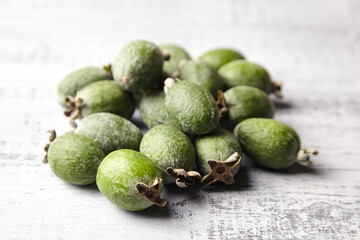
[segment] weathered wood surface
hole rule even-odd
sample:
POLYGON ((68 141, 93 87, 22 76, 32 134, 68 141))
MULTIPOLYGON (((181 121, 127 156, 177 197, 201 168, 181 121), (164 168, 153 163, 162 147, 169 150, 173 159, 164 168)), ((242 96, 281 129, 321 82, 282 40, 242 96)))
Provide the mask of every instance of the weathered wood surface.
POLYGON ((249 1, 59 1, 0 1, 0 110, 0 239, 360 239, 360 97, 360 2, 355 0, 337 1, 249 1), (299 132, 304 146, 311 146, 320 150, 320 155, 313 158, 314 164, 311 168, 297 166, 278 172, 263 169, 246 160, 233 186, 216 184, 205 189, 186 189, 166 188, 165 195, 169 204, 163 209, 155 207, 139 213, 125 212, 112 205, 101 195, 95 186, 81 187, 72 186, 57 179, 46 165, 41 164, 42 148, 47 139, 46 130, 54 127, 60 134, 70 129, 56 101, 56 83, 68 72, 79 67, 111 62, 120 48, 127 42, 139 38, 148 39, 158 43, 175 42, 187 47, 195 56, 212 47, 219 46, 232 46, 244 52, 249 59, 264 64, 274 77, 285 82, 284 99, 277 102, 277 119, 287 122, 299 132))

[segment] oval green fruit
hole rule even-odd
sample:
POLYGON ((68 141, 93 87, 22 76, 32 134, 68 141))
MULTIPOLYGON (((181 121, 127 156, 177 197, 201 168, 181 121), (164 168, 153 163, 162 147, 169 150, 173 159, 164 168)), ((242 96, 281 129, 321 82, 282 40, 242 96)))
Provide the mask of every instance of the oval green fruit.
POLYGON ((80 121, 75 129, 75 133, 86 136, 91 139, 100 144, 103 151, 107 154, 113 151, 121 149, 128 149, 139 150, 140 143, 143 135, 139 128, 133 124, 133 123, 126 119, 114 114, 102 112, 103 113, 95 113, 87 116, 80 121))
POLYGON ((193 146, 191 142, 185 134, 176 128, 168 125, 159 125, 152 128, 145 134, 141 142, 140 149, 140 153, 141 153, 147 156, 158 165, 159 168, 163 171, 164 175, 164 183, 174 183, 176 180, 167 174, 167 168, 179 169, 183 169, 187 172, 193 170, 195 163, 195 151, 193 146))
POLYGON ((225 92, 224 96, 228 110, 228 114, 223 117, 220 122, 221 126, 230 131, 232 131, 237 124, 243 120, 249 118, 253 118, 257 117, 262 118, 273 118, 275 111, 275 107, 272 101, 267 94, 260 90, 256 88, 247 86, 238 86, 230 89, 225 92))
POLYGON ((87 185, 95 182, 98 168, 105 155, 99 144, 84 136, 72 133, 68 133, 56 139, 51 144, 48 150, 47 160, 54 174, 59 178, 69 183, 77 185, 87 185))
POLYGON ((112 80, 112 73, 106 67, 102 68, 96 67, 86 67, 73 72, 72 72, 59 82, 57 90, 58 92, 58 101, 62 106, 67 107, 66 102, 66 97, 70 96, 75 98, 76 93, 81 89, 90 83, 102 80, 112 80))
POLYGON ((244 60, 236 60, 226 64, 219 69, 219 74, 223 79, 225 83, 227 89, 237 86, 250 86, 261 89, 268 94, 273 93, 279 97, 282 97, 280 92, 281 88, 281 83, 272 82, 270 77, 267 71, 261 66, 257 64, 244 60))
POLYGON ((132 42, 123 48, 117 56, 115 60, 112 68, 114 79, 126 90, 132 92, 146 92, 156 88, 157 81, 162 73, 163 62, 164 58, 160 49, 154 44, 150 42, 138 40, 132 42))
POLYGON ((74 99, 68 97, 68 104, 72 107, 64 113, 72 119, 82 118, 91 114, 99 112, 107 112, 111 113, 130 119, 136 107, 136 101, 132 94, 122 89, 119 84, 113 81, 99 81, 90 84, 83 88, 79 91, 74 99))
POLYGON ((162 50, 163 54, 169 54, 170 58, 169 60, 164 62, 163 69, 164 72, 170 76, 174 77, 178 77, 179 73, 180 63, 183 60, 189 60, 191 59, 189 54, 187 53, 185 49, 184 49, 179 46, 172 44, 162 44, 164 45, 159 45, 159 48, 162 50))
POLYGON ((219 122, 219 114, 217 105, 213 97, 209 91, 203 87, 188 81, 180 81, 169 88, 165 97, 165 106, 171 125, 189 134, 196 134, 196 135, 209 133, 215 129, 219 122))
POLYGON ((290 166, 297 162, 303 165, 308 165, 312 163, 309 160, 309 154, 319 154, 316 150, 311 148, 301 149, 300 139, 295 130, 286 124, 276 120, 259 118, 250 118, 239 123, 234 130, 234 132, 237 136, 243 148, 244 153, 260 165, 272 169, 282 169, 290 166))
POLYGON ((211 92, 214 97, 217 95, 217 90, 224 90, 224 84, 222 79, 217 72, 212 66, 205 62, 200 60, 190 60, 185 63, 180 69, 180 73, 179 75, 180 79, 192 82, 204 87, 211 92))
POLYGON ((243 55, 237 51, 232 49, 226 48, 218 48, 209 51, 205 53, 205 54, 201 56, 201 59, 210 64, 216 69, 218 70, 219 69, 224 65, 232 61, 240 59, 245 59, 243 55))
POLYGON ((152 94, 144 97, 143 97, 140 102, 139 107, 140 115, 143 121, 148 128, 151 128, 160 124, 165 124, 169 123, 165 107, 165 93, 162 91, 157 91, 152 94))
POLYGON ((155 204, 162 206, 166 205, 166 201, 160 196, 163 186, 161 178, 162 174, 161 170, 146 156, 134 150, 122 149, 113 152, 106 156, 99 167, 96 179, 97 186, 103 195, 111 202, 115 205, 123 209, 130 211, 137 211, 145 209, 155 204))
POLYGON ((242 150, 240 144, 235 135, 225 129, 217 128, 212 133, 199 136, 195 139, 194 144, 196 151, 197 158, 196 162, 197 170, 203 175, 207 175, 202 180, 202 184, 207 185, 219 180, 225 182, 226 184, 230 184, 234 182, 233 176, 239 171, 242 150))

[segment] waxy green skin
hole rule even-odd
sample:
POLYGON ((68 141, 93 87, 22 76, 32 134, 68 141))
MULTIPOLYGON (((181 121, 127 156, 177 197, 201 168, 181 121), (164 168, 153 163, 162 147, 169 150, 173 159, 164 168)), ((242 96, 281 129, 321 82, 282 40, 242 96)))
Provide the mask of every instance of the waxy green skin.
POLYGON ((205 54, 201 56, 201 59, 210 64, 216 69, 218 70, 219 69, 224 65, 232 61, 240 59, 245 59, 245 58, 242 54, 235 50, 227 48, 218 48, 209 51, 205 53, 205 54))
POLYGON ((294 129, 284 123, 271 119, 251 118, 240 122, 233 131, 237 136, 243 148, 244 153, 260 165, 273 169, 282 169, 291 166, 296 161, 298 153, 300 149, 300 138, 294 129))
POLYGON ((163 56, 161 50, 154 44, 150 42, 146 41, 142 41, 138 40, 131 43, 124 47, 117 56, 115 60, 112 68, 114 79, 126 90, 132 92, 146 92, 150 90, 155 89, 157 85, 157 81, 162 73, 163 61, 163 56), (128 78, 128 80, 124 82, 124 78, 128 78))
POLYGON ((112 80, 112 73, 108 71, 103 68, 93 67, 86 67, 73 72, 72 72, 59 82, 57 92, 58 90, 58 101, 62 106, 67 107, 65 99, 69 96, 74 97, 78 91, 90 83, 102 80, 112 80))
POLYGON ((151 128, 160 124, 168 124, 169 122, 167 115, 167 113, 165 107, 165 93, 162 91, 157 91, 152 94, 144 97, 143 97, 140 102, 139 107, 140 115, 143 121, 148 128, 151 128))
POLYGON ((219 74, 223 79, 225 83, 226 89, 228 89, 237 86, 250 86, 261 89, 268 94, 270 94, 272 87, 272 83, 269 75, 267 71, 261 66, 257 64, 243 60, 236 60, 226 64, 219 69, 219 74))
POLYGON ((195 134, 197 135, 209 133, 215 129, 219 123, 219 114, 217 105, 213 97, 209 91, 203 87, 188 81, 180 81, 170 88, 165 97, 165 107, 170 121, 172 125, 188 134, 195 134))
POLYGON ((117 115, 109 113, 94 113, 82 119, 78 124, 77 128, 75 129, 75 133, 85 136, 91 139, 100 144, 103 151, 107 154, 113 151, 121 149, 128 149, 139 150, 140 143, 143 135, 139 128, 133 124, 133 123, 126 119, 117 115))
POLYGON ((69 133, 57 138, 50 146, 48 153, 48 162, 54 174, 62 180, 75 185, 87 185, 95 182, 98 168, 105 155, 99 144, 84 136, 71 133, 69 133))
POLYGON ((159 45, 159 48, 164 52, 166 52, 170 54, 170 58, 168 61, 164 61, 163 70, 164 72, 170 76, 177 77, 180 66, 180 64, 179 66, 181 60, 189 60, 191 59, 189 54, 182 48, 176 45, 170 44, 162 44, 164 45, 159 45))
MULTIPOLYGON (((145 209, 149 207, 153 204, 138 193, 135 186, 139 181, 148 185, 152 185, 156 177, 162 178, 162 172, 148 157, 134 150, 122 149, 113 152, 106 156, 99 167, 96 179, 96 182, 99 189, 106 198, 115 205, 123 209, 130 211, 137 211, 145 209)), ((162 191, 163 183, 160 186, 160 191, 162 191)))
POLYGON ((186 62, 180 69, 180 76, 179 74, 180 79, 192 82, 204 87, 211 92, 212 96, 217 96, 217 90, 224 90, 224 83, 222 79, 217 72, 212 66, 205 62, 200 60, 192 60, 186 62))
POLYGON ((247 86, 238 86, 230 89, 225 92, 224 95, 227 107, 228 107, 228 114, 223 117, 220 122, 221 126, 230 131, 232 131, 237 124, 243 120, 249 118, 253 118, 257 117, 262 118, 273 118, 275 111, 275 107, 273 103, 267 94, 260 90, 256 88, 247 86))
MULTIPOLYGON (((228 159, 233 153, 237 152, 241 157, 242 150, 240 144, 235 135, 225 129, 217 128, 212 133, 200 136, 195 139, 194 144, 196 151, 196 157, 197 155, 196 163, 197 169, 201 175, 206 175, 211 171, 210 167, 208 163, 209 160, 224 161, 228 159)), ((232 170, 231 168, 231 172, 234 176, 238 172, 240 168, 240 164, 237 164, 232 170)))
POLYGON ((123 90, 119 84, 113 81, 100 81, 89 84, 78 92, 75 99, 81 98, 83 101, 81 111, 81 118, 91 114, 99 112, 106 112, 113 113, 120 116, 130 119, 136 107, 136 102, 132 94, 123 90))
POLYGON ((164 174, 164 179, 165 183, 174 183, 176 178, 172 178, 165 172, 168 167, 184 169, 186 171, 192 171, 195 164, 195 151, 193 146, 191 142, 187 136, 182 132, 176 128, 168 125, 159 125, 150 129, 144 136, 141 142, 140 148, 140 152, 148 157, 157 164, 164 174))

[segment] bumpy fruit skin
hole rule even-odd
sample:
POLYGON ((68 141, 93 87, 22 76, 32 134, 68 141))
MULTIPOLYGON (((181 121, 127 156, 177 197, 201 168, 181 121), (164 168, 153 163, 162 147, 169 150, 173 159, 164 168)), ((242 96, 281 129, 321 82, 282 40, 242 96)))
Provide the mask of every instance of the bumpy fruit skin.
POLYGON ((214 49, 207 52, 202 56, 201 55, 201 59, 210 64, 216 69, 218 70, 219 69, 224 65, 232 61, 241 59, 245 59, 243 55, 240 53, 232 49, 226 48, 216 48, 218 49, 214 49))
POLYGON ((260 165, 273 169, 282 169, 291 166, 296 160, 298 151, 300 150, 300 138, 294 129, 284 123, 270 119, 254 118, 250 118, 239 123, 234 130, 234 132, 237 136, 243 148, 244 153, 260 165))
POLYGON ((159 48, 164 52, 165 52, 169 53, 170 57, 169 61, 165 61, 163 67, 163 71, 170 76, 177 77, 179 69, 179 65, 181 60, 189 60, 191 59, 189 54, 182 48, 176 45, 170 44, 162 44, 164 45, 159 45, 159 48))
POLYGON ((170 88, 165 97, 165 107, 170 121, 172 125, 188 134, 196 134, 196 135, 209 133, 215 129, 219 122, 219 114, 217 105, 213 97, 209 91, 203 87, 188 81, 180 81, 170 88))
POLYGON ((193 146, 191 142, 187 136, 182 132, 176 128, 168 125, 158 125, 149 130, 144 136, 141 142, 140 149, 140 153, 141 153, 147 156, 158 165, 159 168, 163 171, 164 175, 164 179, 165 183, 174 183, 176 179, 169 177, 165 170, 169 167, 180 169, 184 169, 186 171, 192 171, 195 164, 195 151, 193 146))
POLYGON ((200 60, 192 60, 186 62, 180 69, 180 76, 179 74, 180 79, 189 81, 197 84, 204 87, 211 92, 212 96, 217 96, 217 90, 224 90, 224 83, 222 79, 218 74, 216 70, 212 66, 205 62, 200 60))
POLYGON ((169 122, 166 111, 165 106, 165 93, 162 91, 157 91, 152 94, 144 97, 143 97, 140 102, 139 107, 140 115, 143 121, 148 128, 151 128, 160 124, 168 124, 169 122))
POLYGON ((87 185, 95 182, 98 168, 105 155, 99 144, 84 136, 71 133, 69 133, 57 138, 50 146, 48 153, 48 162, 54 174, 62 180, 75 185, 87 185))
POLYGON ((273 103, 267 94, 260 90, 256 88, 247 86, 238 86, 227 90, 224 94, 226 104, 228 108, 228 114, 223 117, 220 122, 221 126, 230 131, 232 131, 237 124, 243 120, 249 118, 253 118, 257 117, 262 118, 273 118, 275 111, 275 107, 273 103))
MULTIPOLYGON (((151 161, 148 157, 134 150, 122 149, 113 152, 106 156, 99 167, 96 179, 96 182, 99 189, 106 198, 115 205, 123 209, 130 211, 137 211, 145 209, 149 207, 153 204, 138 193, 135 186, 139 181, 148 185, 153 184, 155 178, 158 177, 162 178, 162 173, 155 163, 151 161)), ((160 187, 160 191, 162 191, 163 184, 160 187)))
POLYGON ((268 94, 271 92, 272 84, 270 77, 268 73, 264 68, 257 64, 243 60, 236 60, 226 64, 219 69, 219 74, 223 79, 225 83, 227 89, 240 85, 245 86, 250 86, 261 89, 268 94))
MULTIPOLYGON (((235 135, 225 129, 217 128, 212 133, 200 136, 195 139, 194 144, 196 151, 196 157, 197 155, 196 163, 197 169, 201 175, 206 175, 211 171, 210 167, 208 163, 209 160, 224 161, 228 159, 233 153, 238 152, 239 155, 241 155, 242 151, 240 144, 235 135)), ((231 168, 231 172, 234 176, 238 172, 240 168, 240 164, 237 164, 232 170, 231 168)))
POLYGON ((83 102, 81 110, 81 118, 91 114, 99 112, 106 112, 113 113, 120 116, 130 119, 136 107, 136 102, 132 94, 123 90, 119 84, 113 81, 100 81, 89 84, 78 92, 75 99, 81 98, 83 102))
POLYGON ((77 91, 78 91, 90 83, 102 80, 111 80, 112 76, 111 72, 107 71, 103 68, 93 67, 86 67, 73 72, 72 72, 59 82, 57 92, 58 90, 58 98, 59 104, 63 106, 63 107, 67 107, 65 100, 67 96, 75 97, 77 91))
POLYGON ((146 92, 157 87, 157 81, 162 73, 163 61, 163 56, 161 50, 154 44, 150 42, 138 40, 130 43, 122 49, 115 59, 112 69, 114 78, 125 90, 132 92, 146 92))
POLYGON ((143 135, 139 128, 132 123, 128 120, 117 115, 109 113, 94 113, 82 119, 75 130, 75 133, 86 136, 91 139, 100 144, 103 151, 107 154, 113 151, 120 149, 128 149, 139 150, 140 143, 143 135))

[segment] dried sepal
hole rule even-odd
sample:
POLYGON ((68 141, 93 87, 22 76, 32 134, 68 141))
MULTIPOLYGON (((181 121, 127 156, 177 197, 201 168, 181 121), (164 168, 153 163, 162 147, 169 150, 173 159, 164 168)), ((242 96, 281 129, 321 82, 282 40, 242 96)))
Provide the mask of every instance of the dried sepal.
POLYGON ((169 61, 171 57, 170 53, 168 51, 164 50, 163 52, 162 50, 163 60, 165 61, 169 61))
POLYGON ((271 91, 276 97, 280 98, 284 97, 283 96, 281 91, 283 83, 281 82, 275 82, 277 81, 270 83, 272 84, 271 87, 271 91))
POLYGON ((48 163, 48 151, 51 144, 56 138, 56 131, 54 130, 47 130, 47 133, 49 133, 49 142, 45 145, 44 149, 45 153, 45 155, 42 161, 44 164, 47 163, 48 163))
POLYGON ((297 155, 297 162, 302 165, 304 166, 308 166, 312 164, 312 161, 310 161, 310 154, 317 155, 320 153, 315 149, 313 148, 305 148, 307 149, 303 149, 299 150, 299 151, 297 155))
POLYGON ((203 177, 201 181, 202 185, 205 186, 210 184, 216 181, 221 181, 225 183, 226 184, 232 184, 234 181, 233 175, 232 175, 231 171, 236 165, 240 163, 241 159, 241 156, 236 152, 230 156, 227 160, 223 161, 221 161, 209 160, 208 163, 211 169, 210 173, 203 177))
POLYGON ((164 82, 164 93, 166 94, 170 88, 178 82, 181 81, 180 79, 176 78, 167 78, 164 82))
POLYGON ((69 109, 68 109, 64 112, 65 116, 69 117, 70 119, 74 120, 80 117, 81 115, 81 111, 83 100, 82 98, 77 98, 75 101, 74 97, 70 96, 68 96, 65 101, 67 106, 69 106, 69 109))
POLYGON ((198 181, 201 179, 201 175, 198 172, 194 171, 189 171, 187 172, 183 169, 178 169, 169 167, 169 168, 166 169, 166 171, 171 177, 176 178, 176 185, 183 188, 193 185, 198 181))
POLYGON ((228 113, 228 107, 227 107, 225 99, 224 94, 221 90, 218 90, 217 99, 217 103, 216 101, 219 110, 219 114, 220 118, 224 116, 228 113))
POLYGON ((112 73, 112 65, 110 64, 106 65, 104 65, 103 68, 104 70, 110 73, 112 73))
POLYGON ((157 205, 162 207, 166 205, 166 200, 163 198, 162 197, 160 191, 160 184, 161 184, 163 180, 161 178, 157 177, 156 177, 154 182, 153 185, 149 186, 141 182, 140 182, 135 185, 137 192, 149 201, 157 205))

